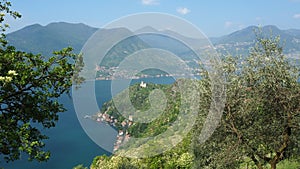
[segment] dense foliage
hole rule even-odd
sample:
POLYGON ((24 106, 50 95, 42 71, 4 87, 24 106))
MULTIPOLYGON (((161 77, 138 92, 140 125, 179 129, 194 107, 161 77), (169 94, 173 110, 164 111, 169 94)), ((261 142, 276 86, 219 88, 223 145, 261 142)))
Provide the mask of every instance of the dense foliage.
MULTIPOLYGON (((41 131, 45 128, 54 127, 58 117, 57 113, 65 111, 64 106, 57 100, 62 94, 69 93, 73 81, 78 84, 83 80, 78 74, 83 65, 81 55, 72 54, 72 48, 67 48, 53 52, 53 57, 47 57, 19 51, 12 46, 8 46, 5 37, 4 33, 6 25, 2 25, 3 33, 0 39, 2 43, 0 49, 0 157, 6 161, 12 161, 20 158, 21 152, 28 155, 29 160, 34 160, 43 161, 49 158, 50 152, 43 150, 44 144, 43 140, 47 138, 41 131), (75 61, 78 61, 79 65, 75 67, 75 61)), ((0 22, 3 23, 5 15, 9 14, 16 18, 21 16, 18 13, 10 10, 11 4, 4 0, 0 2, 1 17, 0 15, 0 22)))
POLYGON ((93 169, 116 169, 120 168, 137 169, 143 168, 141 169, 151 169, 164 168, 168 169, 181 168, 192 168, 193 164, 194 158, 193 154, 190 152, 191 136, 188 136, 179 144, 171 150, 159 155, 149 158, 135 159, 137 158, 128 158, 115 155, 110 157, 104 156, 99 156, 95 157, 92 164, 90 168, 93 169))
MULTIPOLYGON (((278 37, 265 38, 260 33, 257 38, 257 44, 251 51, 250 55, 245 58, 241 58, 229 56, 225 58, 223 64, 219 66, 224 70, 226 81, 226 92, 227 98, 222 120, 220 125, 211 138, 204 144, 200 144, 195 134, 194 149, 194 153, 196 158, 195 165, 201 168, 237 168, 246 161, 260 169, 269 165, 271 168, 275 168, 279 162, 286 159, 299 157, 300 153, 299 145, 300 137, 300 115, 300 101, 299 68, 288 62, 283 54, 280 46, 278 37)), ((207 77, 201 81, 204 91, 210 91, 210 79, 207 77)), ((211 101, 202 99, 200 104, 207 105, 200 110, 203 112, 207 111, 207 106, 211 101)), ((201 126, 198 126, 199 130, 194 133, 200 133, 201 126)))

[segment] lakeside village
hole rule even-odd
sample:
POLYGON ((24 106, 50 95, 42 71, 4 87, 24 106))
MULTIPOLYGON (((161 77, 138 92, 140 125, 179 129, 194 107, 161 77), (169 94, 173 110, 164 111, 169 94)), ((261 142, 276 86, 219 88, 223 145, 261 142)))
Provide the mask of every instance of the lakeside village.
POLYGON ((106 80, 125 79, 137 79, 144 78, 163 77, 182 77, 200 75, 200 69, 198 68, 188 68, 187 72, 193 72, 190 75, 178 73, 179 74, 159 74, 151 75, 143 73, 139 73, 133 76, 130 76, 128 72, 124 71, 116 71, 120 68, 118 67, 111 67, 99 66, 97 64, 95 70, 97 71, 97 75, 96 80, 106 80))
MULTIPOLYGON (((127 130, 129 127, 133 125, 133 116, 131 115, 126 119, 121 122, 115 117, 111 115, 107 114, 107 112, 103 112, 103 113, 100 112, 91 118, 94 120, 95 120, 100 123, 105 123, 116 128, 116 126, 121 126, 121 130, 119 127, 116 141, 114 144, 113 152, 117 151, 120 147, 121 145, 125 143, 130 139, 130 135, 127 130)), ((141 81, 140 86, 142 88, 146 88, 147 86, 147 84, 145 82, 141 81)))

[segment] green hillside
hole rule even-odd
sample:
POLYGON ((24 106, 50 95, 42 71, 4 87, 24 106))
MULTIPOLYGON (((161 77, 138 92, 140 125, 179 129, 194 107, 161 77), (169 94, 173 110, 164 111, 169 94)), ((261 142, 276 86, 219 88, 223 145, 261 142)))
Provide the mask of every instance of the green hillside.
MULTIPOLYGON (((100 66, 111 67, 117 67, 128 55, 133 54, 133 53, 143 49, 149 48, 150 46, 137 36, 132 36, 128 38, 123 40, 111 48, 107 53, 100 64, 100 66)), ((117 33, 119 32, 115 32, 113 33, 117 33)))
POLYGON ((38 24, 31 25, 17 31, 11 33, 7 35, 7 39, 10 44, 21 50, 28 52, 36 53, 40 53, 47 56, 51 55, 54 50, 59 50, 69 46, 73 47, 75 52, 79 53, 82 47, 91 35, 97 31, 98 29, 80 23, 78 24, 74 24, 62 22, 52 23, 45 26, 42 26, 38 24))
MULTIPOLYGON (((139 112, 140 113, 147 111, 151 107, 149 99, 149 96, 151 92, 157 89, 162 90, 166 94, 167 104, 166 108, 160 116, 150 123, 135 123, 130 127, 128 128, 128 132, 135 137, 140 137, 151 136, 156 135, 162 132, 165 128, 175 120, 179 110, 178 109, 179 106, 174 106, 179 103, 179 95, 175 88, 176 84, 172 85, 166 85, 147 83, 147 87, 144 88, 140 87, 140 84, 136 84, 131 86, 127 89, 116 96, 111 101, 104 103, 102 107, 101 112, 112 116, 120 122, 127 121, 129 115, 133 115, 139 112), (122 105, 126 105, 124 97, 125 99, 126 92, 129 92, 130 99, 132 104, 137 111, 138 112, 119 112, 123 110, 115 108, 114 101, 122 105), (127 118, 124 117, 124 114, 127 115, 127 118), (168 116, 168 119, 164 118, 168 116)), ((120 123, 117 123, 116 126, 118 130, 123 129, 120 123)))

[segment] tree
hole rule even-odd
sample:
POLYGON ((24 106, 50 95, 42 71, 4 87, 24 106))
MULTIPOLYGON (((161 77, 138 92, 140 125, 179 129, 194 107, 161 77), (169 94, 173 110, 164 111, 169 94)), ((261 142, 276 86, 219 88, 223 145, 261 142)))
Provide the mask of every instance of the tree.
MULTIPOLYGON (((295 66, 283 55, 279 37, 270 37, 266 38, 261 34, 257 34, 257 43, 246 58, 241 58, 229 56, 224 59, 222 65, 216 66, 223 69, 226 80, 226 103, 222 119, 219 126, 213 134, 205 143, 201 144, 197 138, 201 130, 201 124, 197 125, 195 131, 195 137, 193 146, 197 167, 220 168, 235 168, 248 161, 260 169, 269 166, 274 169, 279 162, 288 158, 295 158, 300 155, 300 150, 299 146, 300 142, 300 84, 299 86, 300 71, 299 67, 295 66)), ((210 100, 210 81, 207 75, 200 81, 203 92, 202 91, 201 108, 203 113, 209 108, 210 100)))
POLYGON ((153 169, 162 168, 171 169, 176 168, 185 169, 192 168, 194 159, 193 153, 189 151, 191 142, 191 134, 187 134, 189 135, 182 140, 182 141, 171 150, 167 151, 163 153, 152 157, 142 158, 132 158, 124 157, 117 155, 113 155, 108 157, 105 155, 95 157, 90 167, 92 169, 115 169, 119 168, 134 169, 153 169))
POLYGON ((140 168, 142 167, 138 167, 138 161, 140 160, 131 160, 125 157, 118 156, 114 156, 108 157, 104 155, 103 156, 99 156, 95 157, 92 164, 90 168, 93 169, 135 169, 140 168))
POLYGON ((4 32, 8 26, 3 23, 6 14, 13 16, 14 18, 21 17, 18 13, 10 10, 11 3, 4 0, 0 1, 0 12, 1 10, 0 20, 2 31, 0 54, 0 154, 7 162, 19 159, 21 152, 28 154, 30 160, 34 160, 43 161, 49 158, 50 152, 43 150, 44 144, 43 140, 47 138, 41 131, 44 128, 54 127, 55 123, 58 119, 58 113, 66 111, 64 107, 57 99, 63 94, 69 93, 72 85, 72 80, 78 84, 84 80, 78 74, 83 67, 82 56, 72 53, 72 48, 67 48, 53 52, 53 56, 47 59, 40 55, 36 55, 16 50, 14 47, 7 45, 4 32), (79 64, 75 67, 76 60, 79 64))

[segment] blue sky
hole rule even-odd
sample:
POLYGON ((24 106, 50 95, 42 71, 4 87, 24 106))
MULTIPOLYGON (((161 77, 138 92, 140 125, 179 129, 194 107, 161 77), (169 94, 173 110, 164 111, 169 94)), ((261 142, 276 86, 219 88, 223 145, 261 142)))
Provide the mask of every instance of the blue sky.
POLYGON ((101 27, 114 20, 127 15, 144 12, 163 12, 181 17, 196 25, 202 32, 211 37, 224 35, 251 25, 275 25, 282 29, 289 29, 291 28, 300 29, 300 0, 223 0, 137 0, 88 0, 84 1, 74 0, 11 0, 14 9, 18 11, 22 14, 22 18, 17 20, 8 19, 8 22, 11 27, 10 31, 16 30, 28 25, 38 23, 42 25, 46 25, 52 22, 57 22, 61 21, 73 23, 83 23, 95 27, 101 27))

